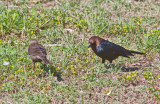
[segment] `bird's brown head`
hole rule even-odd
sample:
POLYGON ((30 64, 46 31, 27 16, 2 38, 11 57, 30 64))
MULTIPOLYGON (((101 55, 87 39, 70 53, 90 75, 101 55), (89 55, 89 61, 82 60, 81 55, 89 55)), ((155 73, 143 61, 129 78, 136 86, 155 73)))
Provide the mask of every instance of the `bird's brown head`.
POLYGON ((93 50, 97 48, 101 43, 104 39, 101 38, 97 36, 92 36, 89 40, 88 44, 89 42, 88 47, 89 48, 90 46, 93 50))
POLYGON ((38 44, 38 41, 35 39, 31 39, 29 43, 29 45, 36 44, 38 44))

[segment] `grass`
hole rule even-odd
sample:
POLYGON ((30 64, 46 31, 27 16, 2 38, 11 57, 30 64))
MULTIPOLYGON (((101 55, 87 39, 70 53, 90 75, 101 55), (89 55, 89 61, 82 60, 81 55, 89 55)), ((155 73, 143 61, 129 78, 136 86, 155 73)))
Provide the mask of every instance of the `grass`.
POLYGON ((0 8, 0 53, 1 51, 0 58, 0 102, 4 103, 103 103, 160 103, 160 92, 159 85, 160 75, 159 71, 160 67, 160 46, 159 42, 160 38, 159 17, 158 13, 159 11, 158 1, 151 2, 150 0, 142 1, 137 1, 131 0, 131 2, 123 0, 113 1, 115 0, 98 0, 93 0, 73 1, 69 0, 63 1, 49 1, 37 0, 33 1, 27 0, 26 1, 22 0, 12 1, 9 2, 1 1, 0 8), (114 61, 114 65, 110 68, 106 70, 107 60, 103 66, 100 58, 95 55, 91 49, 88 49, 88 40, 92 35, 97 35, 131 50, 136 50, 147 54, 144 56, 137 55, 129 59, 120 57, 114 61), (49 64, 44 71, 42 63, 37 63, 35 69, 32 69, 31 59, 28 53, 29 40, 33 38, 38 39, 40 44, 44 45, 48 54, 47 58, 54 64, 49 66, 49 64), (43 74, 47 72, 47 76, 43 74))

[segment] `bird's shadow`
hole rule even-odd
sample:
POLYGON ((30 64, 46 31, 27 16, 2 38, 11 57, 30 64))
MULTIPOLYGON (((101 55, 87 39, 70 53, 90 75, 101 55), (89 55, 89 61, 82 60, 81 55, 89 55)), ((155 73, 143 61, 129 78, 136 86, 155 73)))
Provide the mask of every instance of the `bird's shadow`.
POLYGON ((108 70, 110 68, 116 69, 115 68, 118 70, 121 70, 123 72, 129 72, 137 70, 140 70, 142 68, 134 67, 129 67, 121 66, 117 65, 119 66, 114 65, 110 66, 109 67, 107 66, 104 67, 108 70))
POLYGON ((43 66, 40 67, 44 69, 44 75, 50 75, 50 74, 56 77, 57 77, 58 82, 59 81, 63 81, 62 76, 61 78, 62 72, 60 70, 56 70, 57 68, 51 65, 45 65, 45 67, 43 66))
POLYGON ((121 67, 121 71, 125 72, 129 72, 137 70, 140 70, 140 68, 136 67, 126 67, 128 68, 124 67, 121 67))

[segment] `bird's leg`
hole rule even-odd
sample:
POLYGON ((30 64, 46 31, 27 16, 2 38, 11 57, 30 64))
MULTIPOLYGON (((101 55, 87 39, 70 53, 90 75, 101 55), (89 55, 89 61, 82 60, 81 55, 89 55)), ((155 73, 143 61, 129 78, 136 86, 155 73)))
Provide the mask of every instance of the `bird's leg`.
POLYGON ((107 66, 107 68, 110 68, 111 64, 110 62, 107 66))
POLYGON ((43 71, 44 74, 44 77, 47 75, 48 69, 45 70, 46 64, 44 64, 44 70, 43 68, 44 73, 43 71))
POLYGON ((102 59, 102 63, 105 63, 105 59, 103 57, 102 59))
POLYGON ((110 64, 109 62, 109 67, 113 66, 112 65, 112 60, 109 60, 110 64))
POLYGON ((112 60, 109 60, 110 63, 107 65, 107 68, 110 68, 112 65, 112 60))
POLYGON ((44 64, 44 70, 45 72, 45 68, 46 64, 44 64))
POLYGON ((112 67, 110 66, 113 64, 109 63, 106 68, 108 69, 112 67))
POLYGON ((33 70, 35 67, 35 63, 36 62, 32 61, 33 66, 33 70))

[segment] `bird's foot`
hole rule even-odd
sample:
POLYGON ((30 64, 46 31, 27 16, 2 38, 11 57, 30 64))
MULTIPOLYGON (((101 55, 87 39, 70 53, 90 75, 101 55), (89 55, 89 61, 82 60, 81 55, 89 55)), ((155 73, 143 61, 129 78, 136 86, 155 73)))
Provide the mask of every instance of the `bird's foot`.
POLYGON ((112 64, 110 62, 106 67, 106 69, 108 69, 112 67, 112 64))

